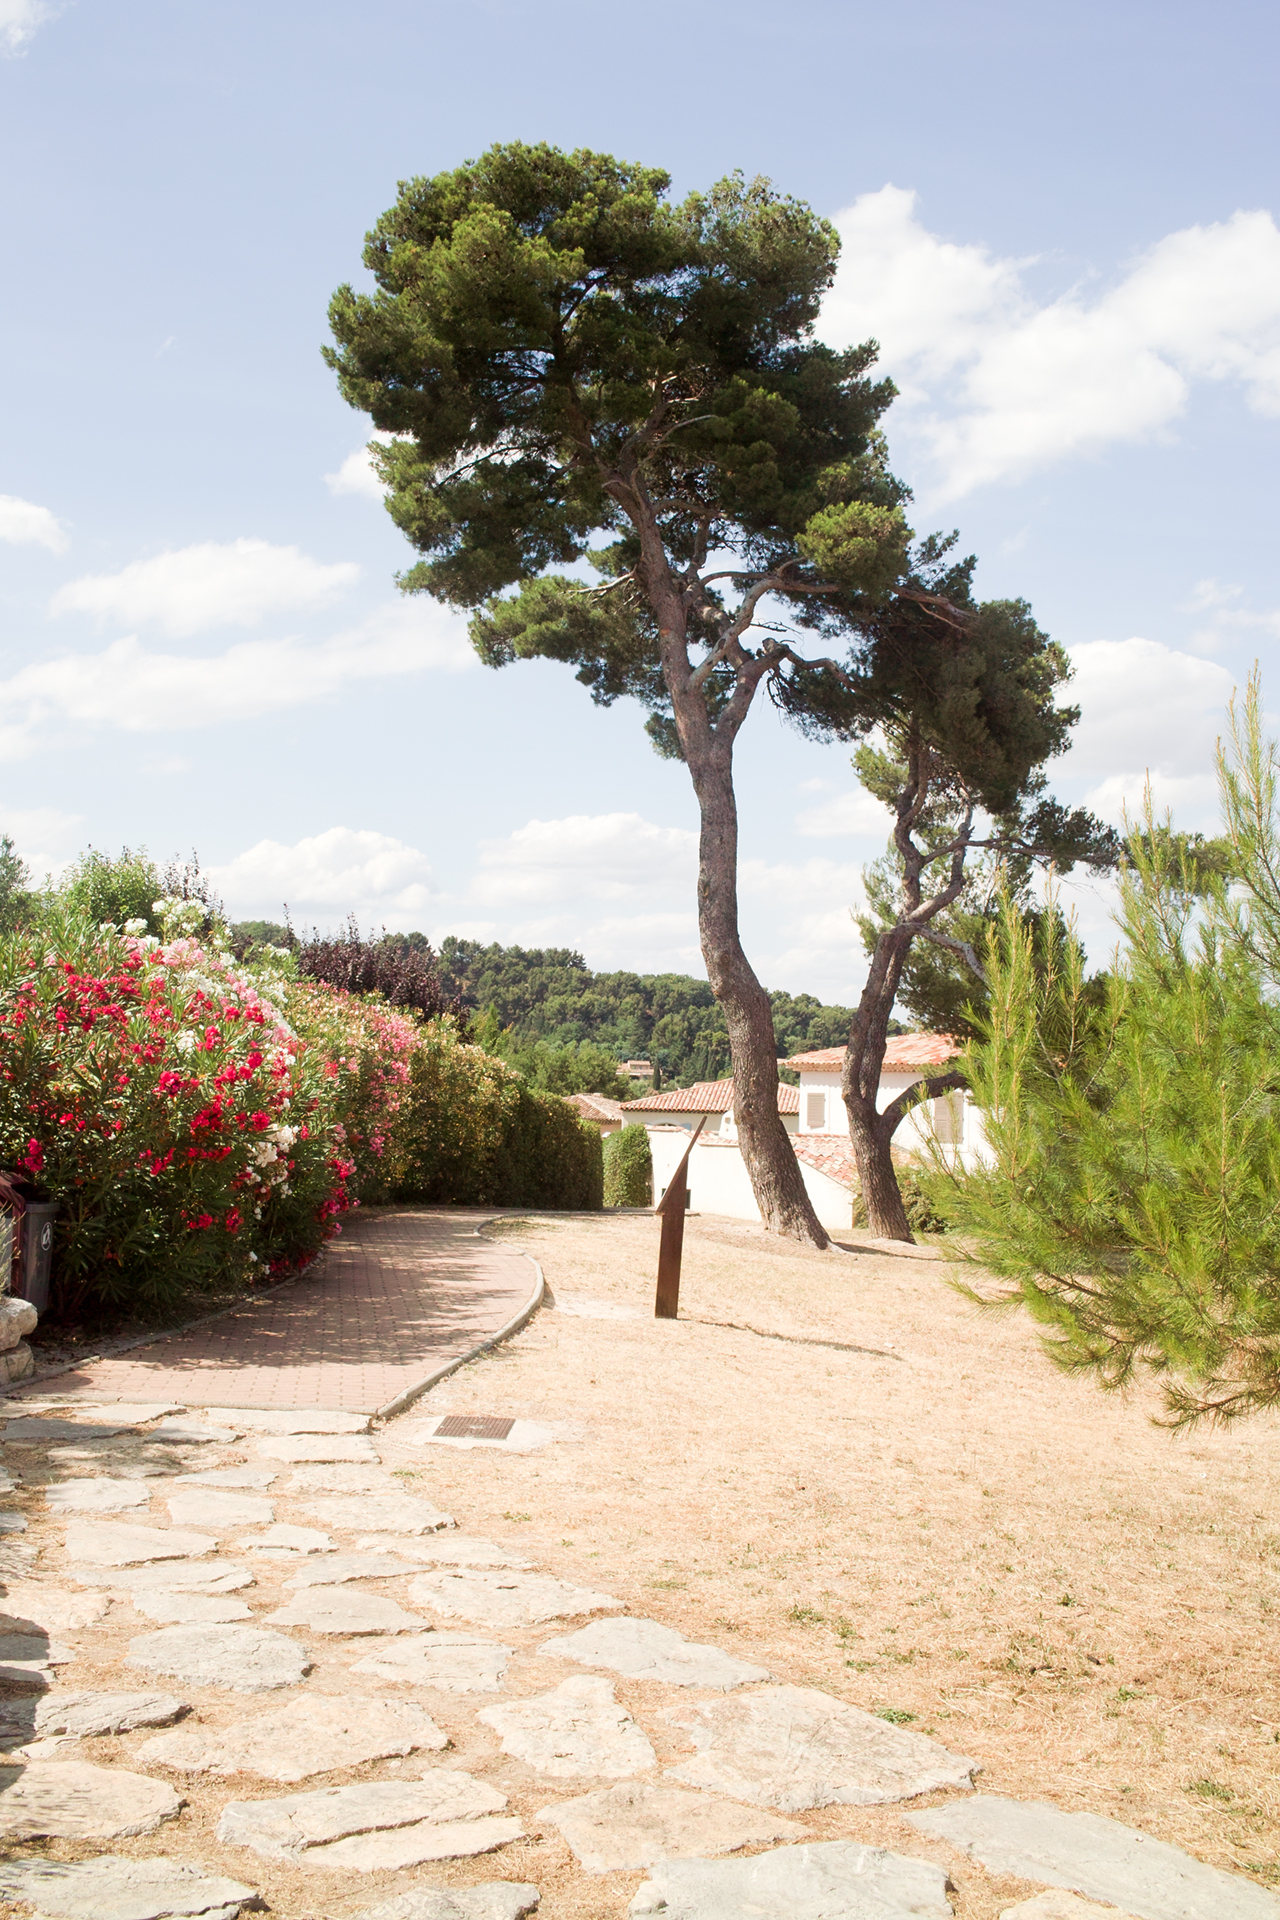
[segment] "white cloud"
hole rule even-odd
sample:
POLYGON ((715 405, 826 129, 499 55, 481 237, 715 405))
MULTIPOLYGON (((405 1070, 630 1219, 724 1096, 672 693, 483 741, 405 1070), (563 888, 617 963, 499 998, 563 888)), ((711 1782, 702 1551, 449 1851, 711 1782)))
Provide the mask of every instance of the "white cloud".
MULTIPOLYGON (((0 495, 0 539, 11 544, 34 544, 44 546, 55 552, 64 551, 68 543, 65 532, 49 509, 10 495, 0 495)), ((0 12, 0 34, 3 16, 0 12)))
POLYGON ((362 446, 347 456, 335 472, 325 474, 324 479, 330 493, 335 496, 354 495, 380 500, 384 497, 384 489, 372 466, 367 446, 362 446))
POLYGON ((59 873, 80 846, 79 831, 84 826, 84 816, 51 807, 22 808, 0 806, 0 834, 8 834, 37 882, 48 873, 59 873))
POLYGON ((0 726, 0 760, 28 755, 51 730, 64 725, 111 726, 131 733, 191 729, 249 719, 322 700, 363 682, 436 670, 457 671, 476 664, 462 620, 432 603, 417 598, 398 602, 326 640, 314 642, 293 638, 241 642, 214 656, 192 656, 149 651, 132 635, 97 653, 69 655, 23 666, 0 689, 0 726))
POLYGON ((1123 808, 1139 809, 1148 776, 1157 809, 1171 808, 1179 825, 1193 830, 1211 827, 1217 815, 1213 755, 1236 679, 1218 663, 1141 638, 1086 643, 1070 650, 1075 673, 1065 695, 1081 708, 1081 719, 1073 733, 1071 750, 1049 768, 1055 789, 1065 782, 1084 785, 1085 804, 1117 824, 1123 808))
POLYGON ((691 830, 658 826, 633 813, 615 813, 596 816, 578 815, 555 821, 533 820, 504 839, 480 842, 480 869, 471 891, 478 902, 537 902, 576 896, 619 901, 640 892, 679 888, 692 890, 696 871, 698 834, 691 830))
POLYGON ((1169 427, 1185 408, 1192 381, 1233 379, 1243 384, 1249 405, 1266 415, 1280 414, 1280 232, 1267 211, 1238 211, 1222 222, 1180 230, 1155 243, 1113 286, 1090 294, 1078 287, 1052 300, 1037 301, 1024 284, 1024 263, 933 236, 916 216, 916 194, 887 185, 836 216, 843 243, 841 266, 823 313, 824 336, 841 347, 873 335, 881 341, 883 367, 903 386, 902 421, 919 439, 937 498, 944 499, 1118 442, 1146 439, 1169 427))
POLYGON ((115 574, 85 576, 62 587, 51 600, 52 613, 85 612, 98 619, 155 626, 170 637, 184 637, 225 625, 257 625, 268 613, 323 607, 356 580, 361 569, 353 562, 322 564, 292 546, 275 546, 263 540, 247 538, 224 544, 208 542, 165 552, 150 560, 134 562, 115 574))
POLYGON ((297 926, 315 917, 331 928, 354 912, 362 924, 384 922, 404 931, 419 923, 432 905, 431 868, 424 854, 406 843, 379 832, 336 827, 289 845, 265 839, 226 863, 209 870, 234 919, 262 918, 279 919, 286 902, 297 926))
POLYGON ((0 0, 0 52, 13 56, 20 55, 38 28, 54 15, 54 9, 37 0, 0 0))
POLYGON ((804 809, 796 815, 794 825, 798 835, 811 838, 853 835, 887 837, 894 815, 863 788, 859 788, 836 794, 812 807, 804 809))

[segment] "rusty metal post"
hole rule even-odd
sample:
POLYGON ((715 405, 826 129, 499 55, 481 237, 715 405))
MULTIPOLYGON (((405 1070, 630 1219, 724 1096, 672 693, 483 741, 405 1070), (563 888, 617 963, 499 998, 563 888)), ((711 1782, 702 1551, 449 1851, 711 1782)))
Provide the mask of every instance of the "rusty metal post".
POLYGON ((684 1226, 688 1192, 687 1169, 690 1154, 705 1123, 705 1114, 692 1134, 691 1140, 655 1210, 662 1220, 654 1317, 678 1318, 684 1226))

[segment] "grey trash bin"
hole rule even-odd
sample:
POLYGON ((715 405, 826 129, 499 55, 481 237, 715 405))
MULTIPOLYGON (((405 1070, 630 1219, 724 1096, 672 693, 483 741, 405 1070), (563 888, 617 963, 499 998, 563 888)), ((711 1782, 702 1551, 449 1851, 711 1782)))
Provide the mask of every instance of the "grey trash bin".
POLYGON ((50 1295, 53 1225, 56 1203, 28 1201, 22 1219, 22 1258, 19 1282, 15 1290, 42 1314, 48 1309, 50 1295))

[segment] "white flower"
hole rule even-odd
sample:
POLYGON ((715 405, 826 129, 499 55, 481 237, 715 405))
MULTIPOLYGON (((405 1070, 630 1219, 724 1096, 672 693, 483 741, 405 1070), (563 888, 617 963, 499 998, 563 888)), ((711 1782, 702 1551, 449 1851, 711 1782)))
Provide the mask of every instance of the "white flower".
POLYGON ((149 925, 145 918, 135 917, 125 922, 123 930, 126 935, 135 936, 146 934, 149 925))

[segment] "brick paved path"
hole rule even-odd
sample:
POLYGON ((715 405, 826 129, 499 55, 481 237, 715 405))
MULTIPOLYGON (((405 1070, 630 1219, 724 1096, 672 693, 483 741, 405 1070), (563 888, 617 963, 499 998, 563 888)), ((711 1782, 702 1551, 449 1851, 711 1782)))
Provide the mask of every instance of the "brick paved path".
POLYGON ((483 1213, 388 1209, 358 1214, 310 1274, 267 1298, 251 1301, 208 1323, 26 1387, 28 1395, 82 1393, 87 1397, 141 1401, 169 1399, 202 1405, 340 1409, 372 1413, 496 1333, 531 1302, 539 1280, 529 1258, 476 1237, 483 1213))

